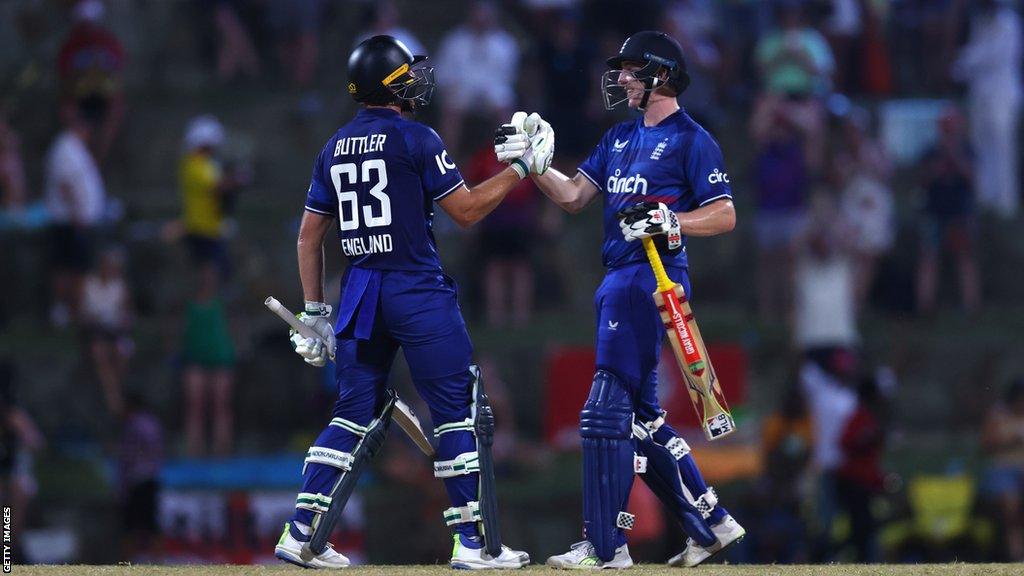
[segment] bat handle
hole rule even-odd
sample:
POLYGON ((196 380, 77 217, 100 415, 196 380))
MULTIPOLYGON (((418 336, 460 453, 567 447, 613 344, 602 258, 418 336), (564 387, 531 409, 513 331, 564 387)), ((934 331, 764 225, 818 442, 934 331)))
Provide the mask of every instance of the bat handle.
POLYGON ((654 273, 657 283, 657 288, 659 292, 670 290, 674 288, 675 284, 668 276, 653 240, 651 237, 644 237, 642 240, 645 251, 654 273))

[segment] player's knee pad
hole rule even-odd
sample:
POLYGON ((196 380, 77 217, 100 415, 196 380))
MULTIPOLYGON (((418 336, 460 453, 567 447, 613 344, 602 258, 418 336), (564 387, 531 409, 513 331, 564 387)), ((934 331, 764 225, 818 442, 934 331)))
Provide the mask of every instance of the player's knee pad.
POLYGON ((634 426, 634 433, 639 441, 639 451, 646 460, 645 472, 640 476, 661 501, 687 534, 702 546, 710 546, 716 539, 705 519, 706 517, 693 499, 681 476, 678 459, 690 449, 681 438, 675 437, 679 441, 669 443, 671 447, 656 442, 652 433, 664 421, 660 417, 657 421, 645 424, 637 422, 634 426))
POLYGON ((617 376, 604 370, 597 370, 590 395, 581 413, 580 423, 583 451, 584 479, 584 525, 587 538, 595 547, 597 555, 606 562, 614 557, 619 529, 632 529, 634 518, 625 511, 634 473, 635 454, 632 433, 633 412, 630 397, 625 385, 617 376))

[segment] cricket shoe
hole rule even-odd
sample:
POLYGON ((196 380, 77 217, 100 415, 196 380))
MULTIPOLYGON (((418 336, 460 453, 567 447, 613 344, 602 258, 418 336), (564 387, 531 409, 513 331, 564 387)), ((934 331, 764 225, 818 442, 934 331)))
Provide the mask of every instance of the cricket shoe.
POLYGON ((323 569, 336 569, 347 568, 350 564, 350 560, 345 556, 334 550, 330 543, 324 551, 307 562, 301 556, 303 546, 309 542, 310 537, 303 533, 290 522, 285 524, 284 530, 275 549, 275 556, 281 560, 304 568, 323 569))
POLYGON ((721 522, 711 528, 717 539, 711 546, 705 547, 698 544, 691 538, 687 538, 686 547, 683 552, 672 557, 667 563, 672 566, 695 567, 745 537, 745 529, 730 515, 726 515, 721 522))
POLYGON ((633 563, 628 550, 628 545, 624 544, 616 549, 614 558, 606 562, 601 560, 597 555, 595 547, 589 541, 585 540, 572 545, 567 553, 550 557, 545 563, 549 566, 561 569, 623 569, 632 567, 633 563))
POLYGON ((458 533, 453 536, 454 542, 450 566, 455 569, 518 569, 530 563, 530 557, 526 552, 513 550, 503 544, 501 554, 495 558, 488 553, 482 539, 478 536, 468 536, 458 533))

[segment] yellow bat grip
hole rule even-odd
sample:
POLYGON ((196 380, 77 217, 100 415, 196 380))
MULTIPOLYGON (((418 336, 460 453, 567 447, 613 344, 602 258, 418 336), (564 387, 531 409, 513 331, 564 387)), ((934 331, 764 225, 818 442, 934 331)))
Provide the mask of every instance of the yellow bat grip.
POLYGON ((662 291, 671 290, 675 284, 668 276, 655 246, 652 238, 645 236, 642 240, 646 254, 651 265, 656 278, 658 291, 662 291))

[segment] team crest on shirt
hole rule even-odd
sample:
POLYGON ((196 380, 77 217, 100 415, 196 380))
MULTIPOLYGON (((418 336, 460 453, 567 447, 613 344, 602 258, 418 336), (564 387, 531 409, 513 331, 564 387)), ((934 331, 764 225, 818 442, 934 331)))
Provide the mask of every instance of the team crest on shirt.
POLYGON ((660 159, 667 146, 668 139, 667 138, 656 146, 650 157, 651 160, 656 160, 660 159))

